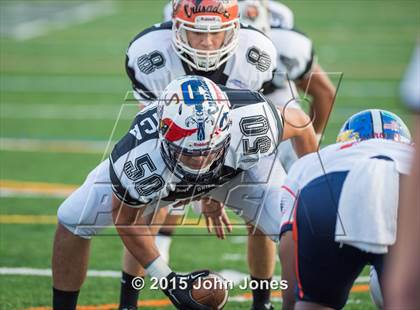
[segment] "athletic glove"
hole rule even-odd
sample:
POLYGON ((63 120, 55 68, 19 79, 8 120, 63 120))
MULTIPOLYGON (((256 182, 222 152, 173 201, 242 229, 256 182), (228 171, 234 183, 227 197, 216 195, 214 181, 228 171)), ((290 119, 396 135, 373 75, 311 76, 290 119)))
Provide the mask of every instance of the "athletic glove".
POLYGON ((186 310, 211 310, 211 308, 207 306, 199 304, 193 299, 191 295, 191 291, 193 287, 193 283, 200 277, 205 277, 209 275, 209 270, 202 270, 200 271, 196 271, 186 275, 181 275, 174 272, 171 273, 166 277, 167 281, 167 287, 162 289, 165 294, 166 294, 177 309, 186 310))

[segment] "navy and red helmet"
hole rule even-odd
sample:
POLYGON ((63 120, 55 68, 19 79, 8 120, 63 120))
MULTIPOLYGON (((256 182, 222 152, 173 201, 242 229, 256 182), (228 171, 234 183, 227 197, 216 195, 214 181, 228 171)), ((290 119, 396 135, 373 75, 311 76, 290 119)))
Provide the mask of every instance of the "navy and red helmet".
POLYGON ((337 137, 337 142, 360 141, 371 139, 384 139, 411 144, 411 136, 408 128, 401 118, 389 111, 378 109, 369 109, 357 113, 351 116, 343 125, 337 137))

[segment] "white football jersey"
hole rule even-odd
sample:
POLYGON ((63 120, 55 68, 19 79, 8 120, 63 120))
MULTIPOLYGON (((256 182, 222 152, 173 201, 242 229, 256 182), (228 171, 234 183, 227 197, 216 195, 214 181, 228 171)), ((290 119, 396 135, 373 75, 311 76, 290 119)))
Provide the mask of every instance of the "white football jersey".
POLYGON ((263 93, 277 106, 283 106, 291 102, 289 107, 300 108, 296 101, 291 101, 298 96, 298 91, 296 87, 295 82, 309 75, 312 69, 314 62, 314 55, 312 41, 302 33, 292 29, 285 29, 277 27, 273 27, 270 31, 270 36, 276 48, 277 54, 277 70, 275 71, 273 80, 269 83, 265 85, 263 93))
POLYGON ((268 4, 268 9, 271 16, 270 23, 271 27, 279 27, 287 29, 292 29, 294 26, 294 16, 292 11, 285 5, 277 1, 274 1, 270 0, 268 4))
POLYGON ((283 122, 276 108, 263 97, 260 93, 246 90, 225 90, 232 106, 232 112, 231 141, 225 157, 224 165, 219 176, 208 185, 192 185, 182 181, 168 169, 161 154, 161 149, 158 132, 157 102, 152 103, 142 111, 138 113, 129 131, 115 146, 110 156, 110 175, 114 192, 120 200, 131 206, 149 205, 151 207, 168 205, 176 201, 200 196, 227 182, 240 173, 253 167, 263 158, 273 154, 281 140, 283 128, 283 122))
POLYGON ((303 34, 295 30, 284 29, 280 28, 271 28, 270 36, 276 48, 278 57, 277 62, 277 68, 273 82, 274 82, 276 86, 282 86, 285 82, 285 73, 287 73, 289 80, 298 80, 305 76, 312 68, 314 51, 313 50, 312 41, 303 34))
POLYGON ((328 146, 316 153, 309 154, 297 160, 290 170, 282 188, 284 189, 282 196, 281 206, 282 210, 282 225, 290 224, 293 220, 293 211, 297 196, 300 190, 313 180, 323 175, 334 172, 338 172, 351 171, 355 164, 364 160, 379 158, 386 158, 390 159, 395 163, 395 167, 398 172, 404 174, 409 174, 413 149, 410 145, 389 140, 379 139, 371 139, 359 142, 349 142, 333 144, 328 146))
POLYGON ((141 32, 129 45, 126 56, 126 71, 133 84, 133 88, 140 97, 147 100, 155 100, 169 83, 176 78, 186 75, 197 75, 204 76, 221 85, 236 89, 243 89, 260 90, 267 83, 271 81, 277 65, 276 50, 271 40, 262 33, 252 27, 242 26, 239 32, 239 44, 233 56, 217 70, 210 72, 204 72, 196 71, 191 68, 178 57, 174 50, 171 42, 172 38, 172 22, 155 25, 141 32))

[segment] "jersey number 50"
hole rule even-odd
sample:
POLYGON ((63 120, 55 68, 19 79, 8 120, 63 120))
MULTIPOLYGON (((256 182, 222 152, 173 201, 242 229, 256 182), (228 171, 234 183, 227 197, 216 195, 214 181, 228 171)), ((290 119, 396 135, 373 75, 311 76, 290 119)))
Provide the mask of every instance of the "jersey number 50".
POLYGON ((271 139, 266 135, 269 129, 267 118, 261 115, 256 116, 244 117, 240 120, 240 129, 243 135, 249 137, 253 136, 257 136, 254 141, 252 146, 249 139, 242 139, 244 155, 250 155, 259 153, 265 153, 269 151, 271 147, 271 139))
POLYGON ((140 196, 147 196, 162 189, 165 183, 165 182, 161 176, 155 173, 149 176, 145 177, 145 167, 147 167, 150 172, 154 172, 156 169, 156 167, 148 154, 136 158, 134 165, 133 165, 132 161, 129 161, 124 164, 124 171, 129 179, 135 182, 135 188, 140 196))

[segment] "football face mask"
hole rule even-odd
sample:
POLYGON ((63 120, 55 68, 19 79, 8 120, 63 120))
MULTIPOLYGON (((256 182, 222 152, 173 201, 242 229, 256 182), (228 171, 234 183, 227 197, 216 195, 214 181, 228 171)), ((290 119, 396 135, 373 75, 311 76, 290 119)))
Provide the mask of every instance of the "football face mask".
POLYGON ((229 59, 233 55, 238 43, 238 33, 240 26, 238 16, 238 5, 236 0, 204 0, 200 1, 190 0, 180 0, 174 2, 173 13, 173 36, 172 41, 175 51, 181 59, 195 69, 201 71, 212 71, 217 69, 229 59), (210 40, 213 44, 201 43, 202 40, 210 40))

